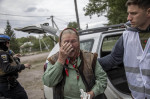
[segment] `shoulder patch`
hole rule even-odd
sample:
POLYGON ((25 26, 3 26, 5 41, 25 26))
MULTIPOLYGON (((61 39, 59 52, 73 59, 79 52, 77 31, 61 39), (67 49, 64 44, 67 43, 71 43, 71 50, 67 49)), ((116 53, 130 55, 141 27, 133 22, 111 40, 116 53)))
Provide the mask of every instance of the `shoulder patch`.
POLYGON ((6 54, 2 54, 1 56, 1 60, 2 59, 4 63, 9 61, 8 60, 8 59, 6 54))

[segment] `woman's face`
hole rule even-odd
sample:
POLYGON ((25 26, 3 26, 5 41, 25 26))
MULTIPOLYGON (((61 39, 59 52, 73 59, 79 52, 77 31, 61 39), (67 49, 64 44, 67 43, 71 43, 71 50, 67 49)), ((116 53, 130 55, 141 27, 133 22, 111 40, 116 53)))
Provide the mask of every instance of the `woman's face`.
POLYGON ((62 35, 61 40, 61 46, 65 44, 66 43, 70 43, 71 44, 73 49, 70 53, 69 56, 70 58, 74 57, 79 50, 79 41, 78 37, 75 33, 69 34, 71 33, 66 33, 62 35))

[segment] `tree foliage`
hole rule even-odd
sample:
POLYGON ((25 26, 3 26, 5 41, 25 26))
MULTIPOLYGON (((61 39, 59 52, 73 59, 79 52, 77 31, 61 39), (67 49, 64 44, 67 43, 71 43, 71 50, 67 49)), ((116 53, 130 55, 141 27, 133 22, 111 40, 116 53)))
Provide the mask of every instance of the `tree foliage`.
MULTIPOLYGON (((53 42, 54 38, 55 37, 48 35, 50 36, 43 36, 43 40, 50 50, 54 47, 54 40, 53 42)), ((57 40, 58 42, 58 39, 57 40)))
MULTIPOLYGON (((14 31, 13 31, 9 22, 8 20, 7 23, 4 34, 8 35, 11 39, 10 42, 10 49, 14 51, 15 53, 19 53, 20 49, 20 46, 27 42, 31 42, 33 44, 32 49, 32 51, 40 51, 40 49, 39 38, 37 38, 33 36, 24 37, 20 38, 16 38, 14 31)), ((50 38, 54 38, 51 36, 44 35, 42 38, 41 40, 40 38, 41 46, 42 50, 47 50, 46 47, 47 46, 50 51, 54 46, 54 41, 50 38)), ((31 46, 27 45, 26 44, 25 48, 29 48, 31 46)), ((58 42, 58 38, 56 38, 57 43, 58 42)))
POLYGON ((77 30, 78 30, 78 26, 77 22, 69 22, 68 26, 67 27, 73 28, 77 30))
POLYGON ((109 22, 108 24, 111 25, 109 24, 114 24, 125 23, 127 20, 127 9, 125 5, 125 4, 127 0, 89 0, 89 3, 82 9, 85 11, 85 15, 88 16, 90 16, 92 19, 92 15, 97 14, 98 17, 104 14, 105 12, 106 14, 106 16, 109 22))
POLYGON ((14 51, 15 53, 19 53, 19 46, 17 41, 16 38, 14 31, 13 31, 9 22, 8 20, 7 23, 4 33, 5 34, 7 35, 11 38, 10 43, 10 49, 14 51))
MULTIPOLYGON (((16 40, 18 41, 20 46, 27 42, 30 42, 34 45, 32 47, 32 51, 40 51, 40 44, 41 42, 41 46, 42 50, 47 50, 46 47, 47 46, 50 51, 54 46, 54 41, 50 38, 54 38, 52 36, 43 35, 43 37, 39 37, 43 39, 40 39, 33 36, 31 36, 19 38, 16 40), (45 42, 46 46, 44 44, 45 42)), ((27 45, 26 47, 28 47, 27 45)))

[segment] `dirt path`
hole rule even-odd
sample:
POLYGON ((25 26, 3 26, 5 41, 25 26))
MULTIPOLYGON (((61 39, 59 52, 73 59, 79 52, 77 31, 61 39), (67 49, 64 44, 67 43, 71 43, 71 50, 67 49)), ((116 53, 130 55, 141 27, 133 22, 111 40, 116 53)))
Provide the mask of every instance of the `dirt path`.
POLYGON ((43 53, 35 55, 29 56, 25 56, 20 58, 22 63, 24 63, 28 62, 32 64, 32 68, 30 69, 26 69, 22 71, 19 75, 18 81, 19 81, 26 91, 28 95, 28 98, 31 99, 44 99, 43 88, 43 86, 41 78, 43 74, 43 66, 47 57, 49 53, 48 51, 47 53, 43 53))

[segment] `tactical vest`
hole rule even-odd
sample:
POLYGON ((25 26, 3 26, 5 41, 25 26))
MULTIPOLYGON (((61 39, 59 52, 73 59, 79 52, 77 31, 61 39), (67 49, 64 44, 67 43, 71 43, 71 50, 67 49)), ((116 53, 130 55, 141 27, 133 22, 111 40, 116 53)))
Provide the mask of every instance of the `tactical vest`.
MULTIPOLYGON (((97 59, 97 55, 98 54, 94 53, 95 54, 84 51, 80 51, 80 55, 81 63, 78 69, 79 69, 80 76, 82 77, 83 81, 83 82, 85 85, 87 91, 90 91, 94 85, 95 83, 95 77, 94 72, 97 59)), ((65 81, 65 76, 66 78, 65 72, 64 70, 63 75, 63 80, 58 84, 54 87, 53 88, 53 95, 54 99, 63 99, 63 88, 65 81)), ((52 56, 49 58, 48 59, 49 62, 50 60, 51 64, 55 64, 56 60, 57 61, 59 53, 56 53, 56 54, 52 56)), ((104 94, 99 95, 97 98, 94 99, 104 99, 102 98, 98 98, 100 97, 104 97, 104 94)))
POLYGON ((129 88, 131 91, 132 95, 134 98, 135 99, 145 99, 147 96, 147 99, 150 99, 150 38, 149 38, 144 50, 142 48, 141 43, 139 37, 139 33, 137 32, 129 31, 125 31, 123 34, 124 53, 124 63, 126 74, 126 75, 128 82, 129 88))
MULTIPOLYGON (((16 66, 17 65, 13 57, 8 54, 6 54, 10 56, 10 61, 11 59, 10 66, 16 66)), ((0 67, 0 76, 6 75, 5 74, 5 73, 0 67)), ((5 51, 1 50, 0 51, 0 52, 5 53, 7 53, 5 51)))

